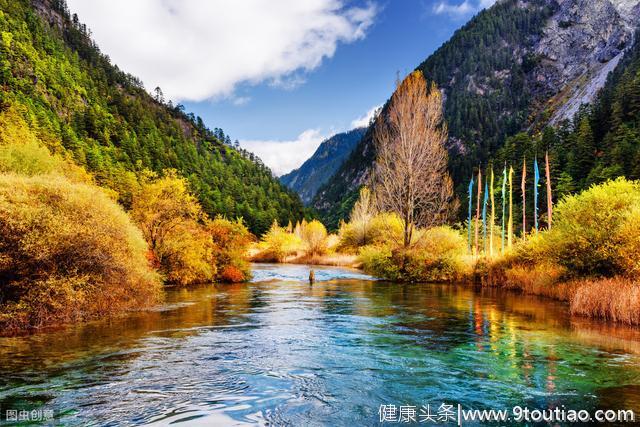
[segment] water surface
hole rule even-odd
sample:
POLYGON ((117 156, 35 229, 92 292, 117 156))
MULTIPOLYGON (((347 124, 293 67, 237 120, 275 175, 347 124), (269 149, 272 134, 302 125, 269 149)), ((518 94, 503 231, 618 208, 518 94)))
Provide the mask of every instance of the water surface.
POLYGON ((51 409, 59 425, 232 425, 255 424, 294 425, 376 425, 380 404, 439 406, 443 402, 459 403, 468 408, 508 408, 519 404, 541 409, 563 405, 575 409, 633 409, 640 415, 640 334, 637 329, 611 326, 567 316, 564 305, 551 301, 499 291, 474 290, 464 286, 422 284, 404 285, 374 281, 354 270, 315 267, 317 284, 309 286, 307 266, 256 265, 254 283, 168 290, 165 303, 156 310, 25 337, 0 338, 0 410, 24 410, 51 409))

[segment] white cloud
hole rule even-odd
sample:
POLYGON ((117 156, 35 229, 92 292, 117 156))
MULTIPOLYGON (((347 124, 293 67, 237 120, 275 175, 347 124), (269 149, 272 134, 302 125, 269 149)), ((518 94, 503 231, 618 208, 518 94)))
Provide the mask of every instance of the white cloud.
POLYGON ((327 135, 323 135, 318 129, 308 129, 301 133, 296 140, 285 141, 273 140, 249 140, 239 141, 242 147, 259 156, 266 165, 278 176, 285 174, 298 167, 314 153, 323 140, 327 139, 327 135))
POLYGON ((382 106, 383 105, 378 105, 373 107, 363 115, 359 117, 351 122, 351 128, 367 127, 372 119, 377 113, 382 106))
POLYGON ((262 82, 298 84, 304 80, 303 74, 318 67, 324 59, 332 57, 339 43, 350 43, 363 38, 375 19, 376 7, 372 2, 363 7, 346 6, 343 0, 133 0, 68 0, 71 11, 78 13, 80 20, 88 25, 100 47, 121 68, 141 78, 149 90, 159 85, 168 99, 200 101, 210 98, 232 95, 235 87, 241 83, 256 84, 262 82))
POLYGON ((440 15, 441 14, 445 14, 455 18, 462 18, 494 5, 496 0, 464 0, 462 3, 453 4, 447 1, 440 1, 433 6, 433 13, 440 15))

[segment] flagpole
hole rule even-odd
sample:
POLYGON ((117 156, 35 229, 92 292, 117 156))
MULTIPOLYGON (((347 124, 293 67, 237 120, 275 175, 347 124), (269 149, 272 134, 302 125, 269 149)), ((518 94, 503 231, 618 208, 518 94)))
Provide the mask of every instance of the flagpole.
POLYGON ((539 179, 540 179, 537 159, 537 155, 534 159, 534 223, 535 233, 538 233, 538 195, 539 179))
POLYGON ((548 150, 545 153, 545 161, 547 188, 547 205, 548 225, 548 229, 551 229, 552 224, 553 206, 552 192, 549 161, 548 150))
POLYGON ((526 156, 523 160, 522 179, 521 183, 522 197, 523 204, 522 208, 523 226, 523 238, 526 238, 526 156))
POLYGON ((506 181, 507 179, 506 162, 503 171, 503 176, 501 192, 502 198, 502 219, 501 242, 501 253, 504 254, 505 248, 505 225, 506 217, 505 219, 506 213, 506 199, 505 195, 506 191, 506 181))
POLYGON ((489 197, 488 185, 488 181, 489 180, 485 179, 485 183, 483 203, 482 217, 483 225, 483 241, 484 253, 486 257, 487 251, 487 208, 489 197))
POLYGON ((493 230, 495 222, 495 206, 494 183, 494 172, 492 164, 491 171, 490 194, 491 209, 491 213, 489 229, 490 237, 490 243, 489 252, 490 256, 493 256, 494 230, 493 230))
POLYGON ((475 255, 477 256, 479 252, 479 227, 480 207, 480 203, 482 183, 482 176, 481 171, 479 166, 478 173, 478 180, 477 203, 476 215, 475 228, 475 255))
POLYGON ((510 166, 509 175, 509 212, 508 235, 508 247, 512 249, 513 239, 513 177, 514 171, 512 166, 510 166))
POLYGON ((469 199, 468 216, 468 253, 472 254, 472 227, 472 210, 473 188, 474 183, 473 172, 471 178, 469 185, 468 194, 469 199))

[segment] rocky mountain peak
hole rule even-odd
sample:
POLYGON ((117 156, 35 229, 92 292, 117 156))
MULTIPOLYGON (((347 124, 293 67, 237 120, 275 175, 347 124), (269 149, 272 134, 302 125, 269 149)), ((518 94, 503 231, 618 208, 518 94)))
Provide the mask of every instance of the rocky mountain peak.
POLYGON ((551 96, 552 115, 551 123, 572 118, 582 104, 590 103, 597 92, 604 85, 607 76, 616 66, 627 48, 632 45, 636 27, 640 21, 640 0, 557 0, 558 11, 547 21, 541 38, 534 48, 534 52, 539 62, 532 76, 542 92, 551 96))

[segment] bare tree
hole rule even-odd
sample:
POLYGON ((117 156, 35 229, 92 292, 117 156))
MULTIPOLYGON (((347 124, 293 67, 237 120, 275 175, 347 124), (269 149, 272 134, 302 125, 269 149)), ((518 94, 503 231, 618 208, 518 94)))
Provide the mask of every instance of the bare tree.
POLYGON ((412 243, 416 227, 430 227, 441 224, 447 219, 452 207, 453 188, 452 181, 447 171, 448 154, 444 145, 447 139, 447 129, 443 119, 442 95, 434 84, 428 85, 421 71, 415 71, 399 83, 386 111, 376 120, 375 139, 377 155, 373 176, 375 197, 379 210, 393 212, 400 216, 404 223, 403 246, 408 248, 412 243))

